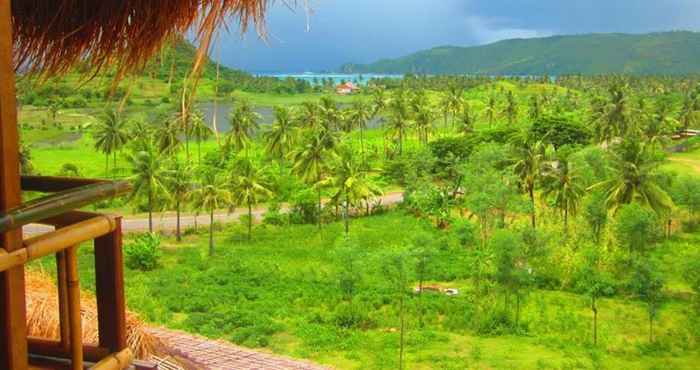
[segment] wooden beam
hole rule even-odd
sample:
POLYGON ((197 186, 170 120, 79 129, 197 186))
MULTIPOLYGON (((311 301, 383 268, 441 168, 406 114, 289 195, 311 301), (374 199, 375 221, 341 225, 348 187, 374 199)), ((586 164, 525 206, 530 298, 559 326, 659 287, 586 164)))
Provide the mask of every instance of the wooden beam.
MULTIPOLYGON (((17 126, 17 112, 15 84, 11 11, 11 0, 0 1, 0 214, 21 205, 21 198, 19 160, 19 136, 17 126)), ((0 368, 7 369, 23 370, 28 368, 24 269, 22 265, 0 273, 0 368)), ((22 228, 0 234, 0 244, 7 252, 12 252, 22 247, 22 228)))
MULTIPOLYGON (((28 344, 29 352, 33 355, 69 359, 71 355, 70 350, 63 349, 60 342, 54 340, 50 340, 42 338, 30 337, 28 340, 28 344)), ((94 362, 98 362, 111 354, 108 349, 92 345, 83 345, 83 353, 85 361, 94 362)))
POLYGON ((118 352, 127 348, 126 333, 126 326, 123 267, 121 216, 114 219, 116 225, 112 233, 95 239, 95 250, 96 294, 98 317, 99 345, 108 349, 112 352, 118 352))
POLYGON ((68 281, 67 275, 66 254, 65 250, 56 253, 57 271, 58 304, 59 311, 60 341, 62 348, 67 351, 70 349, 70 340, 69 336, 70 332, 69 321, 68 281))

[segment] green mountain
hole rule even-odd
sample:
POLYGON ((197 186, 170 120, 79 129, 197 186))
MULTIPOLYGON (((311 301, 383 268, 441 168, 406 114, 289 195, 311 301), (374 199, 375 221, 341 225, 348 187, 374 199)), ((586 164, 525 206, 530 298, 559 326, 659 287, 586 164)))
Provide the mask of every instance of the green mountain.
POLYGON ((365 65, 347 64, 341 67, 343 73, 392 73, 513 75, 607 74, 612 73, 641 74, 681 74, 700 73, 700 33, 678 31, 637 35, 627 34, 594 34, 506 40, 482 46, 464 47, 443 46, 423 51, 396 59, 388 59, 365 65))

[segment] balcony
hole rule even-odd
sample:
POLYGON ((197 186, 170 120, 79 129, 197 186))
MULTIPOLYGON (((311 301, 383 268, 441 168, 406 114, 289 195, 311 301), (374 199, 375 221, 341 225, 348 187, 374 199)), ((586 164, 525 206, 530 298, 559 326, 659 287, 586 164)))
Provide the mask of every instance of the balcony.
MULTIPOLYGON (((121 218, 78 210, 98 201, 122 195, 130 190, 129 183, 93 180, 47 177, 21 177, 22 192, 38 192, 47 194, 0 215, 0 235, 17 230, 23 226, 32 223, 54 226, 55 230, 44 234, 23 239, 20 247, 10 251, 0 247, 0 273, 19 267, 39 258, 55 255, 56 262, 60 334, 60 340, 29 337, 26 342, 30 369, 82 369, 113 370, 133 367, 133 357, 126 343, 126 325, 123 274, 121 218), (77 251, 79 247, 93 240, 96 281, 96 295, 99 339, 98 344, 83 344, 82 331, 77 251)), ((10 287, 10 296, 23 298, 26 293, 22 284, 22 290, 10 287)), ((14 302, 25 302, 24 298, 16 300, 8 299, 0 305, 12 308, 14 302)), ((11 347, 23 348, 23 343, 9 343, 11 347)))

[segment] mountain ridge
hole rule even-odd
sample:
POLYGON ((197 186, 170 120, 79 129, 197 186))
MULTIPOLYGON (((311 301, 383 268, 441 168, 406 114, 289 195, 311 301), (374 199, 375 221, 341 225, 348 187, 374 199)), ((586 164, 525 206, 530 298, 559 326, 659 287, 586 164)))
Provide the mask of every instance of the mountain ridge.
POLYGON ((489 75, 527 75, 596 74, 619 73, 647 75, 654 74, 683 74, 700 73, 700 33, 689 31, 672 31, 641 34, 613 33, 598 33, 571 35, 559 35, 526 39, 522 38, 503 40, 484 45, 466 47, 446 45, 420 51, 403 57, 382 59, 370 64, 346 64, 340 67, 341 72, 348 73, 482 74, 489 75))

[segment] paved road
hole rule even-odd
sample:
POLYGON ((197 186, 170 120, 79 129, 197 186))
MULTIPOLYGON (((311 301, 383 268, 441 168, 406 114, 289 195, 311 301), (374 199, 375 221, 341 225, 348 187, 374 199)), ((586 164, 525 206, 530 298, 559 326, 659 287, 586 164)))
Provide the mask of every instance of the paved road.
MULTIPOLYGON (((170 212, 161 214, 157 213, 153 217, 154 231, 163 232, 174 232, 177 224, 177 219, 174 213, 170 212)), ((123 233, 139 233, 149 231, 148 217, 140 216, 126 216, 123 220, 123 233)), ((195 223, 199 226, 208 226, 210 221, 209 215, 203 215, 195 216, 192 214, 182 214, 180 220, 182 230, 189 228, 194 227, 195 223)), ((238 208, 233 212, 219 211, 215 212, 214 221, 219 222, 224 224, 238 221, 241 216, 247 214, 247 210, 238 208)), ((381 204, 385 206, 395 205, 403 200, 403 193, 399 192, 386 193, 381 198, 381 204)), ((31 224, 24 227, 23 230, 25 235, 37 235, 52 230, 52 228, 47 226, 31 224)), ((254 209, 252 213, 255 219, 260 220, 267 210, 265 207, 254 209)), ((286 207, 281 207, 284 212, 286 207)))

